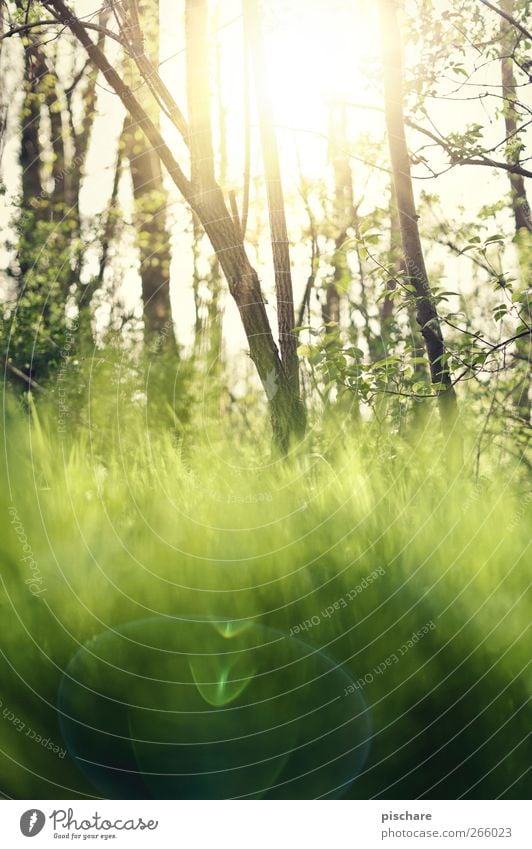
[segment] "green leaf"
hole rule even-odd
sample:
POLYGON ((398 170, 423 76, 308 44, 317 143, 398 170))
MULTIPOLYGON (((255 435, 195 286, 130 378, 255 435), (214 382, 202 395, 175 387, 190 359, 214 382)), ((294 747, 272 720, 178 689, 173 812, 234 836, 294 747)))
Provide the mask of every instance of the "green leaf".
POLYGON ((495 321, 500 321, 506 316, 508 312, 508 308, 506 304, 499 304, 494 308, 493 313, 493 317, 495 321))

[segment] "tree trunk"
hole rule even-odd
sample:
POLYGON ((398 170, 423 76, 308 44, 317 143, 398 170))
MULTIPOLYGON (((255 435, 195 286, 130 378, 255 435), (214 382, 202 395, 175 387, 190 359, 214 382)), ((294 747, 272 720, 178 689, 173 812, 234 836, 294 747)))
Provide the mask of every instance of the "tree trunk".
POLYGON ((140 270, 144 324, 144 337, 147 350, 176 350, 171 310, 169 280, 171 256, 170 239, 166 224, 167 195, 164 188, 160 162, 133 121, 129 118, 124 131, 124 149, 129 162, 132 181, 134 202, 134 216, 140 261, 140 270))
MULTIPOLYGON (((126 121, 123 137, 124 149, 129 162, 134 198, 134 216, 140 261, 145 348, 152 353, 177 353, 172 318, 170 296, 170 274, 171 252, 170 237, 167 226, 167 197, 159 158, 134 120, 130 115, 126 121)), ((138 31, 130 33, 133 41, 137 37, 140 42, 145 44, 152 63, 157 67, 159 58, 159 0, 127 0, 128 11, 138 31)), ((152 107, 151 95, 144 85, 140 90, 139 99, 145 109, 150 113, 154 124, 158 125, 158 110, 152 107)), ((126 81, 134 83, 135 75, 132 59, 127 59, 126 64, 126 81)))
POLYGON ((299 396, 294 393, 293 387, 286 374, 273 338, 257 273, 250 263, 242 241, 240 232, 227 209, 220 188, 216 187, 203 202, 196 201, 195 209, 214 248, 229 286, 229 290, 237 305, 250 348, 250 355, 255 365, 269 401, 275 443, 285 453, 293 436, 298 437, 303 434, 305 426, 305 416, 299 396))
MULTIPOLYGON (((518 143, 519 114, 516 108, 517 96, 512 54, 515 47, 515 32, 513 27, 506 19, 502 18, 500 27, 501 35, 501 71, 503 102, 503 110, 507 143, 506 159, 511 164, 518 164, 523 145, 518 143)), ((523 175, 508 172, 511 192, 511 202, 516 234, 515 238, 520 270, 520 287, 525 292, 532 283, 532 215, 526 192, 523 175)), ((520 415, 526 422, 530 422, 530 379, 528 374, 523 384, 514 394, 515 403, 520 415)), ((526 340, 519 340, 516 346, 521 356, 529 365, 530 353, 530 343, 526 340)), ((512 15, 514 4, 513 0, 502 0, 502 10, 512 15)), ((528 305, 525 317, 527 322, 531 323, 532 313, 528 305)))
MULTIPOLYGON (((387 292, 391 293, 395 291, 397 286, 397 277, 404 272, 404 261, 401 248, 401 236, 397 206, 394 189, 392 183, 390 194, 389 212, 390 216, 390 258, 393 275, 386 283, 386 288, 387 292)), ((388 293, 381 301, 380 313, 381 333, 383 345, 384 356, 387 356, 387 351, 391 325, 394 317, 394 299, 388 293)))
POLYGON ((336 232, 335 241, 335 248, 332 261, 333 269, 333 277, 328 283, 326 289, 326 302, 322 309, 322 317, 325 324, 335 325, 326 327, 326 333, 339 332, 341 300, 341 294, 346 291, 346 278, 349 273, 344 245, 348 228, 354 221, 353 183, 351 167, 345 151, 346 138, 345 127, 345 108, 336 104, 331 107, 329 115, 329 160, 332 167, 334 179, 334 197, 333 220, 336 232))
POLYGON ((274 123, 273 110, 269 86, 264 45, 256 0, 244 0, 244 10, 245 30, 249 45, 254 74, 267 194, 277 300, 279 342, 282 363, 295 394, 299 394, 299 370, 297 352, 297 336, 294 332, 295 320, 289 246, 280 163, 274 123))
POLYGON ((438 315, 427 275, 419 231, 410 170, 410 160, 406 143, 403 106, 403 77, 400 32, 397 17, 397 0, 379 0, 384 76, 385 113, 391 161, 405 263, 408 280, 414 291, 416 304, 416 318, 421 330, 429 363, 432 381, 437 391, 442 424, 446 432, 452 431, 455 426, 457 417, 457 404, 438 315))
MULTIPOLYGON (((508 144, 506 157, 509 164, 518 164, 520 153, 517 134, 519 117, 516 108, 516 81, 514 75, 512 53, 515 46, 514 29, 506 20, 501 19, 501 46, 502 50, 501 63, 502 92, 504 100, 503 110, 505 123, 506 137, 508 144)), ((514 214, 516 234, 523 230, 532 233, 532 216, 526 193, 523 175, 508 172, 511 189, 512 209, 514 214)), ((503 10, 512 13, 513 9, 513 0, 503 0, 502 5, 503 10)))
MULTIPOLYGON (((40 98, 42 86, 41 80, 48 71, 39 48, 34 44, 31 35, 23 39, 24 51, 24 95, 22 107, 21 126, 21 143, 19 160, 21 165, 23 206, 33 208, 35 220, 39 218, 42 213, 43 187, 41 177, 41 171, 42 165, 40 140, 41 108, 40 98)), ((26 271, 21 268, 22 275, 26 271)))

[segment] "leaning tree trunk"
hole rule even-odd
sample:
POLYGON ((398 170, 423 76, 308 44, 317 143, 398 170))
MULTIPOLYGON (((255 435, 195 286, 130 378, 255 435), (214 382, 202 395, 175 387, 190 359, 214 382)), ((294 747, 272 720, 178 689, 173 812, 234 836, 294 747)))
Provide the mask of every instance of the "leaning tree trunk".
MULTIPOLYGON (((231 294, 237 305, 248 341, 251 356, 269 401, 275 445, 286 452, 292 438, 302 436, 305 428, 305 417, 300 398, 284 369, 271 331, 257 274, 250 262, 244 245, 240 223, 234 220, 225 202, 219 186, 215 181, 207 192, 202 192, 196 183, 188 179, 152 119, 109 61, 98 45, 93 42, 83 25, 62 0, 48 0, 47 8, 52 11, 59 22, 68 28, 85 49, 104 77, 108 85, 114 90, 157 154, 177 188, 199 218, 217 255, 231 294)), ((134 57, 146 82, 149 78, 151 86, 164 101, 170 118, 191 148, 195 131, 187 126, 179 109, 145 54, 141 51, 134 57)), ((194 0, 193 5, 205 15, 205 0, 194 0)))
POLYGON ((447 359, 440 321, 428 279, 420 237, 410 169, 410 160, 406 142, 403 103, 403 79, 401 39, 397 16, 397 0, 379 0, 384 76, 385 113, 392 169, 407 278, 415 293, 416 318, 421 330, 428 359, 432 381, 438 396, 440 413, 444 429, 448 434, 455 427, 457 416, 457 403, 447 359))

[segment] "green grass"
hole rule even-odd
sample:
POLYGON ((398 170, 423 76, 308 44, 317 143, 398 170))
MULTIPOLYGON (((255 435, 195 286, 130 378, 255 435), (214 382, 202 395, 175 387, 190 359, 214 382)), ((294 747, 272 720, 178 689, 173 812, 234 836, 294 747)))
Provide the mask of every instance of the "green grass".
MULTIPOLYGON (((369 682, 357 691, 362 713, 342 730, 341 746, 364 743, 341 792, 353 798, 523 797, 528 764, 526 707, 531 683, 526 674, 528 625, 526 556, 528 507, 519 465, 488 472, 476 483, 466 469, 456 478, 446 470, 439 439, 407 441, 369 425, 355 430, 346 419, 317 430, 287 461, 272 459, 266 427, 247 432, 242 423, 214 417, 193 422, 180 435, 146 427, 143 409, 109 403, 66 436, 57 433, 57 416, 43 404, 31 417, 7 403, 1 491, 2 625, 0 747, 2 792, 19 799, 123 795, 123 775, 116 773, 109 789, 86 777, 68 751, 57 709, 61 678, 81 646, 109 632, 117 632, 100 657, 143 671, 128 690, 127 679, 98 677, 98 661, 90 673, 130 703, 148 699, 153 734, 167 722, 162 713, 159 659, 140 659, 138 643, 123 638, 141 620, 158 620, 160 649, 170 626, 168 651, 196 652, 214 659, 200 670, 207 683, 194 692, 208 711, 216 688, 228 687, 227 703, 238 704, 271 680, 271 697, 262 715, 278 723, 283 752, 292 739, 282 731, 273 672, 262 680, 254 666, 237 675, 224 665, 219 621, 230 620, 236 655, 253 658, 258 634, 286 635, 272 640, 265 666, 274 671, 298 640, 306 646, 293 668, 299 692, 347 710, 341 679, 313 677, 314 658, 327 657, 355 682, 367 675, 369 682), (55 753, 26 732, 29 728, 61 749, 55 753), (428 623, 434 623, 409 647, 407 640, 428 623), (186 627, 186 619, 209 623, 186 627), (24 554, 35 560, 33 574, 24 554)), ((309 774, 302 784, 287 784, 286 795, 322 795, 333 788, 325 766, 327 741, 306 754, 309 774)), ((283 789, 272 790, 285 763, 264 771, 263 795, 283 795, 283 789)), ((174 786, 158 779, 145 783, 145 795, 172 795, 174 786)), ((240 728, 237 710, 225 712, 224 731, 230 738, 240 728)), ((330 727, 332 707, 318 711, 313 733, 330 727)), ((204 793, 237 795, 233 785, 221 781, 204 793)), ((262 743, 250 737, 249 755, 256 761, 262 743)), ((131 716, 123 737, 133 736, 131 716)), ((178 687, 172 698, 187 700, 178 687)))

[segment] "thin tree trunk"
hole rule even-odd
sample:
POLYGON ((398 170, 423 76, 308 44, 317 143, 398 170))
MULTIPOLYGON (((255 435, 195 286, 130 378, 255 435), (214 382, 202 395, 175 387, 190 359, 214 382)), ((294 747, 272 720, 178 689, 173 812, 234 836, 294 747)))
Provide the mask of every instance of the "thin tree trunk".
MULTIPOLYGON (((512 53, 515 46, 514 31, 511 25, 503 18, 501 24, 501 46, 502 50, 501 63, 502 92, 504 100, 503 108, 506 134, 508 142, 507 153, 507 161, 511 164, 517 164, 519 160, 519 150, 517 146, 518 114, 516 108, 516 82, 513 70, 513 64, 512 53)), ((528 201, 523 175, 508 172, 511 189, 512 209, 514 214, 516 233, 522 230, 532 233, 532 215, 528 201)), ((513 10, 513 0, 503 0, 501 8, 511 14, 513 10)))
POLYGON ((175 339, 173 330, 168 333, 167 329, 172 323, 169 282, 171 255, 170 239, 166 224, 167 199, 159 160, 139 132, 135 122, 128 121, 124 135, 124 148, 129 161, 135 207, 134 215, 140 261, 140 270, 144 324, 144 336, 147 349, 151 349, 155 342, 158 352, 162 348, 175 351, 175 339))
POLYGON ((279 339, 282 363, 295 393, 299 394, 299 371, 297 353, 297 336, 294 332, 295 320, 289 246, 280 163, 274 123, 273 111, 262 32, 256 0, 244 0, 244 20, 254 74, 267 194, 277 301, 279 339))
POLYGON ((20 160, 22 180, 22 191, 23 205, 35 209, 35 218, 39 218, 42 211, 43 189, 41 177, 42 162, 41 155, 41 146, 39 137, 41 120, 41 105, 40 98, 42 85, 41 81, 47 71, 42 55, 31 36, 27 36, 23 39, 24 51, 24 95, 22 107, 20 160))
MULTIPOLYGON (((59 175, 60 193, 62 202, 72 221, 72 241, 74 246, 72 268, 72 280, 76 285, 75 294, 83 330, 79 336, 80 345, 87 341, 90 347, 93 343, 91 326, 92 318, 91 301, 96 288, 96 281, 92 281, 88 286, 80 287, 79 282, 83 261, 82 228, 80 209, 80 193, 96 112, 96 88, 98 69, 91 63, 86 74, 82 74, 73 87, 66 92, 66 120, 62 121, 65 134, 69 133, 69 146, 72 152, 66 168, 59 175), (81 113, 78 126, 76 128, 74 96, 78 85, 86 77, 85 86, 80 96, 81 104, 81 113)), ((98 18, 98 25, 105 27, 109 17, 109 10, 103 7, 98 18)), ((105 33, 98 32, 97 43, 102 50, 105 44, 105 33)))
POLYGON ((354 222, 354 210, 352 176, 351 166, 345 152, 345 109, 337 105, 331 107, 329 118, 329 160, 332 167, 334 179, 334 203, 333 220, 336 231, 334 255, 332 260, 333 276, 326 286, 326 301, 322 309, 322 317, 328 333, 339 331, 341 300, 341 293, 346 291, 346 277, 349 272, 344 245, 347 229, 354 222))
MULTIPOLYGON (((402 251, 399 218, 395 194, 392 182, 390 201, 390 253, 394 275, 387 285, 389 291, 394 291, 397 285, 397 278, 405 273, 405 265, 402 251)), ((412 356, 414 360, 413 371, 413 378, 415 382, 426 382, 430 375, 424 357, 424 345, 419 326, 416 320, 415 308, 409 304, 408 311, 412 356)), ((393 298, 386 296, 382 303, 381 326, 385 335, 387 345, 389 341, 390 327, 394 319, 393 298)), ((427 409, 423 402, 414 401, 414 417, 418 424, 425 420, 427 409)), ((386 350, 384 356, 388 355, 386 350)))
MULTIPOLYGON (((140 260, 140 270, 144 324, 144 337, 146 350, 159 353, 176 353, 170 298, 170 274, 171 252, 170 237, 167 226, 167 195, 164 185, 160 160, 133 119, 126 120, 123 137, 124 148, 129 161, 133 189, 135 222, 140 260)), ((159 50, 159 0, 128 0, 127 8, 134 27, 130 37, 146 44, 153 64, 157 67, 159 50)), ((144 88, 140 90, 139 97, 145 109, 150 112, 151 96, 144 88)), ((126 79, 133 80, 133 62, 130 58, 126 63, 126 79)), ((158 124, 158 109, 151 109, 153 123, 158 124)))
POLYGON ((390 216, 390 258, 393 276, 386 281, 386 294, 381 303, 380 312, 381 334, 383 349, 383 355, 387 356, 391 326, 394 318, 394 300, 390 293, 395 292, 397 285, 397 277, 405 270, 401 247, 401 236, 397 206, 394 189, 392 184, 390 192, 389 212, 390 216))
MULTIPOLYGON (((55 105, 57 97, 57 77, 50 75, 45 47, 42 43, 42 35, 34 31, 24 36, 23 97, 21 117, 21 142, 19 152, 22 188, 20 202, 20 216, 18 229, 16 278, 18 293, 15 325, 17 329, 10 341, 10 354, 23 363, 29 362, 29 378, 34 381, 44 379, 50 371, 51 354, 47 341, 55 348, 60 347, 66 327, 65 303, 71 282, 69 237, 65 235, 64 206, 60 203, 55 190, 48 192, 44 180, 44 141, 42 137, 42 116, 55 105), (50 271, 50 265, 45 248, 47 239, 54 230, 54 269, 50 271), (39 311, 39 326, 38 331, 31 324, 31 307, 39 311), (58 226, 54 224, 54 218, 60 222, 58 226)), ((57 135, 57 112, 51 119, 52 131, 51 146, 56 153, 59 145, 54 142, 54 128, 57 135)), ((56 165, 52 160, 52 177, 57 178, 56 165)))
POLYGON ((122 133, 119 139, 118 148, 114 169, 112 190, 105 216, 101 239, 101 251, 98 275, 95 282, 93 295, 103 285, 105 272, 109 262, 109 254, 111 245, 115 235, 118 211, 118 196, 120 181, 122 173, 122 161, 123 157, 122 148, 122 137, 127 119, 125 119, 122 133))
MULTIPOLYGON (((345 247, 348 228, 354 223, 353 179, 349 160, 346 155, 345 108, 339 104, 332 104, 329 111, 328 144, 328 158, 333 172, 334 190, 332 218, 335 233, 332 263, 333 272, 326 285, 325 292, 325 303, 322 303, 322 318, 326 337, 334 344, 340 341, 341 331, 340 327, 342 300, 345 301, 351 278, 345 247)), ((326 396, 329 396, 334 382, 329 371, 327 377, 328 388, 326 396)), ((337 404, 341 401, 342 382, 337 385, 337 404)))
POLYGON ((397 0, 379 0, 384 76, 385 113, 392 168, 407 277, 415 292, 416 308, 416 318, 421 330, 428 358, 432 381, 438 394, 440 412, 444 429, 449 432, 455 427, 457 415, 457 403, 450 372, 439 318, 428 280, 420 237, 410 169, 410 160, 406 143, 403 104, 403 81, 401 37, 397 17, 397 0))
MULTIPOLYGON (((511 23, 503 17, 500 24, 501 37, 501 71, 503 102, 503 110, 507 143, 506 159, 512 165, 519 161, 521 147, 518 143, 519 114, 516 107, 517 95, 512 56, 515 45, 515 31, 511 23)), ((516 238, 515 238, 520 270, 520 286, 524 292, 532 283, 532 215, 526 192, 524 179, 521 175, 508 172, 511 192, 511 203, 515 224, 516 238)), ((525 421, 530 422, 530 379, 529 374, 514 392, 515 402, 521 416, 525 421)), ((516 346, 520 354, 529 362, 530 358, 530 343, 520 339, 516 346)), ((501 9, 512 17, 514 9, 514 0, 502 0, 501 9)), ((532 314, 529 306, 526 312, 526 320, 530 323, 532 314)))

